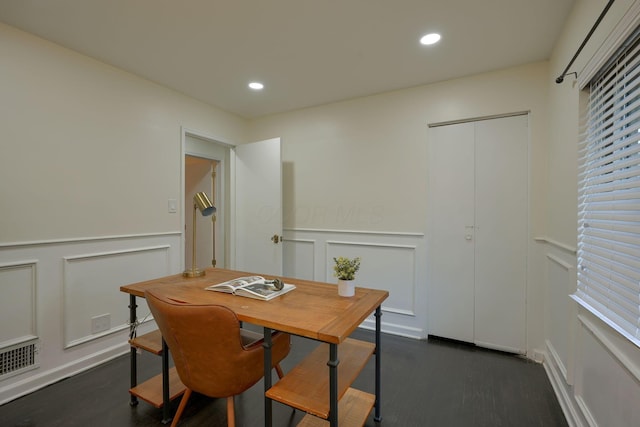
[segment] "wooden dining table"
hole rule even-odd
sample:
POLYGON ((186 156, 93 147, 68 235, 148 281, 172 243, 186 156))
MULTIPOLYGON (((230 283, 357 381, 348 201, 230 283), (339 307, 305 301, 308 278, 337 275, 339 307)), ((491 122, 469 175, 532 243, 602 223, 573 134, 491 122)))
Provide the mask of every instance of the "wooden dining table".
MULTIPOLYGON (((211 268, 201 277, 189 278, 179 274, 122 286, 119 290, 129 294, 131 325, 137 325, 136 297, 144 298, 145 290, 163 286, 163 293, 170 298, 192 304, 221 304, 233 310, 240 321, 262 327, 264 332, 265 365, 265 426, 272 426, 272 400, 278 400, 318 417, 326 419, 331 427, 337 427, 339 422, 339 400, 350 390, 349 386, 362 368, 361 363, 347 361, 351 354, 368 352, 375 356, 375 420, 380 422, 381 314, 381 305, 389 294, 386 290, 357 287, 353 297, 343 297, 339 295, 335 284, 291 278, 279 278, 286 283, 295 285, 296 289, 271 300, 267 301, 207 290, 207 286, 246 276, 260 275, 260 273, 211 268), (294 368, 289 379, 288 374, 274 386, 271 377, 271 335, 273 331, 280 331, 318 341, 327 347, 325 369, 328 365, 328 379, 314 391, 300 389, 302 383, 309 383, 308 379, 296 380, 297 376, 308 375, 309 367, 301 370, 294 368), (368 345, 349 338, 352 332, 373 314, 375 323, 375 342, 368 345), (296 400, 295 389, 308 396, 319 396, 322 398, 296 400), (279 388, 281 382, 286 386, 279 388), (294 391, 285 387, 292 386, 294 391)), ((136 352, 131 350, 132 386, 135 386, 136 352)), ((165 401, 164 409, 168 408, 168 390, 162 390, 165 401)), ((168 363, 163 359, 163 376, 167 376, 168 363)), ((163 389, 168 387, 168 379, 164 378, 163 389)), ((269 280, 275 276, 261 275, 269 280)), ((318 358, 317 354, 309 359, 318 358)), ((167 358, 165 350, 163 358, 167 358)))

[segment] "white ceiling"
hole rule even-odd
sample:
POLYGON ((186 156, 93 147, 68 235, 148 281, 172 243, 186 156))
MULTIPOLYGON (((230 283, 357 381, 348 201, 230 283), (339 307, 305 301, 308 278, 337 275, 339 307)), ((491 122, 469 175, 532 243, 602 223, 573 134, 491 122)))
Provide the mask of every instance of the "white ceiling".
POLYGON ((249 118, 440 81, 547 59, 575 0, 0 0, 0 21, 141 76, 223 109, 249 118), (442 42, 433 46, 421 46, 418 39, 429 31, 442 33, 442 42), (266 88, 259 93, 248 89, 247 84, 253 80, 264 82, 266 88))

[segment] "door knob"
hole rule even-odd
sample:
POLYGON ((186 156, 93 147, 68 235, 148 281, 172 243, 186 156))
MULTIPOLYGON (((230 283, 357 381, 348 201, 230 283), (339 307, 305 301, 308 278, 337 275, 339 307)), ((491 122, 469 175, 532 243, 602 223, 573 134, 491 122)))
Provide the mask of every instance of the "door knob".
POLYGON ((271 238, 272 241, 276 244, 277 244, 283 240, 282 236, 280 236, 276 234, 274 234, 271 238))

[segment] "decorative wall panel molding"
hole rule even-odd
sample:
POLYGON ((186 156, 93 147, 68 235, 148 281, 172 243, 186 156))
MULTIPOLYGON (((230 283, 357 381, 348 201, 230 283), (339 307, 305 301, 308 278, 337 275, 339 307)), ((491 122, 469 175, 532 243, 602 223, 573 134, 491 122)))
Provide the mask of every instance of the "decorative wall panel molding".
MULTIPOLYGON (((359 256, 362 260, 360 271, 356 274, 356 286, 388 290, 391 295, 383 304, 382 328, 384 332, 415 338, 425 338, 427 329, 426 258, 424 233, 405 233, 341 230, 303 229, 285 229, 284 240, 284 270, 285 276, 331 283, 338 283, 333 274, 333 257, 345 256, 351 258, 359 256)), ((374 328, 374 320, 372 316, 360 325, 365 328, 374 328)))
MULTIPOLYGON (((64 257, 63 302, 65 349, 114 332, 128 328, 128 312, 126 295, 119 291, 120 286, 170 274, 169 245, 153 246, 100 253, 91 253, 64 257)), ((144 307, 140 308, 141 317, 145 315, 144 307)))
POLYGON ((640 418, 640 406, 627 403, 640 401, 640 361, 637 356, 637 347, 624 339, 586 310, 582 310, 578 317, 580 326, 577 339, 576 353, 575 398, 578 406, 588 425, 599 426, 635 426, 640 418), (610 399, 603 400, 602 396, 610 396, 610 399))
POLYGON ((571 328, 571 316, 573 303, 569 296, 575 288, 575 283, 571 282, 575 275, 573 266, 553 254, 547 253, 547 283, 549 283, 549 294, 547 311, 547 315, 549 319, 549 323, 556 326, 547 331, 547 345, 555 362, 562 374, 565 382, 571 383, 568 372, 568 365, 570 357, 571 347, 570 345, 572 333, 571 328))
POLYGON ((23 260, 10 263, 0 264, 0 303, 0 309, 3 319, 11 319, 11 321, 0 321, 0 350, 16 344, 31 341, 37 337, 36 297, 37 281, 37 276, 36 272, 37 260, 23 260))
POLYGON ((333 277, 333 258, 341 256, 350 258, 361 257, 362 261, 360 270, 356 276, 356 286, 387 290, 394 290, 383 304, 383 311, 410 316, 415 316, 416 261, 415 256, 416 246, 392 244, 374 243, 351 241, 326 241, 327 277, 333 277))
MULTIPOLYGON (((5 243, 0 245, 0 313, 11 318, 12 322, 0 322, 0 344, 6 347, 0 350, 15 355, 24 355, 29 363, 15 370, 11 365, 11 374, 0 375, 0 405, 53 383, 91 368, 128 352, 128 295, 119 291, 119 287, 126 284, 182 272, 181 232, 170 232, 146 234, 77 238, 52 241, 5 243)), ((138 312, 142 319, 148 312, 145 301, 137 298, 138 312)), ((138 326, 142 334, 155 328, 151 321, 138 326)))
POLYGON ((316 241, 312 239, 284 239, 283 254, 283 271, 285 277, 291 277, 308 280, 314 280, 315 262, 315 246, 316 241))

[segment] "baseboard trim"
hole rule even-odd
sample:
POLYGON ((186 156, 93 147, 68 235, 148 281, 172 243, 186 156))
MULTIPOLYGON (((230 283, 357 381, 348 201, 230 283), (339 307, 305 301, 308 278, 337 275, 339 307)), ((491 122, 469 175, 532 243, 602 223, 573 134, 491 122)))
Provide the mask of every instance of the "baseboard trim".
POLYGON ((30 376, 21 381, 15 382, 7 386, 0 389, 0 406, 50 385, 88 370, 128 353, 130 348, 129 343, 125 342, 113 346, 79 359, 75 360, 70 363, 30 376))
MULTIPOLYGON (((422 329, 409 327, 405 326, 383 322, 381 324, 381 332, 393 335, 409 338, 421 340, 426 338, 426 332, 422 329)), ((375 331, 375 320, 371 319, 366 319, 360 326, 360 328, 375 331)))
POLYGON ((578 412, 568 392, 567 387, 565 387, 561 375, 556 368, 551 357, 545 357, 544 359, 543 366, 548 377, 561 408, 570 427, 583 427, 583 424, 579 421, 580 419, 578 412))

